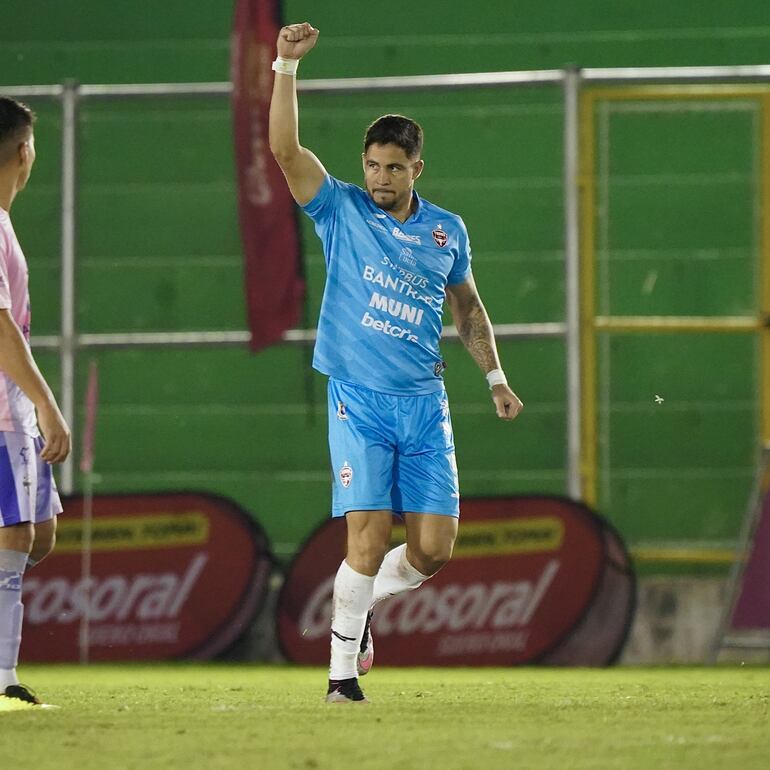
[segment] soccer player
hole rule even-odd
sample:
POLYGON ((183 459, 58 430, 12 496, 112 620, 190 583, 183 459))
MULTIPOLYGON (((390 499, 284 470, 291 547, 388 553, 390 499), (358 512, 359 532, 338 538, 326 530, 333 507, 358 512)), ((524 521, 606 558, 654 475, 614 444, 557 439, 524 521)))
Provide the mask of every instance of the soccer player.
POLYGON ((16 672, 21 636, 23 609, 21 601, 23 575, 26 569, 37 563, 51 551, 55 540, 56 516, 63 511, 49 464, 64 461, 71 450, 70 433, 50 388, 36 365, 29 348, 30 314, 27 264, 11 223, 9 212, 16 196, 27 184, 35 158, 33 127, 34 115, 28 107, 12 99, 0 97, 0 707, 27 704, 37 706, 44 705, 27 687, 19 683, 16 672))
POLYGON ((468 233, 460 217, 419 197, 413 187, 423 170, 421 126, 400 115, 384 115, 367 128, 362 155, 365 189, 332 178, 317 157, 299 143, 295 76, 299 60, 315 46, 320 32, 308 23, 285 26, 279 32, 269 127, 270 147, 285 176, 294 199, 312 219, 323 245, 327 274, 314 354, 313 367, 328 376, 329 443, 334 477, 332 516, 347 518, 347 553, 335 577, 331 631, 331 656, 327 701, 331 703, 366 703, 357 678, 368 672, 372 665, 371 608, 382 599, 418 587, 449 561, 458 530, 459 492, 451 421, 442 375, 444 364, 439 352, 443 303, 447 297, 462 341, 486 375, 498 417, 512 421, 523 405, 509 387, 500 365, 491 326, 473 281, 468 233), (389 551, 393 512, 404 518, 407 543, 389 551))

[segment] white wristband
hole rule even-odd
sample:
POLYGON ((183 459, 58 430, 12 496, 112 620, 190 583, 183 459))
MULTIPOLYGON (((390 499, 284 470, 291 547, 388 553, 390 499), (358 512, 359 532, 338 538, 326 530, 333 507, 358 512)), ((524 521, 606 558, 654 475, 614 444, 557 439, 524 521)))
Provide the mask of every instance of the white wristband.
POLYGON ((272 70, 278 73, 292 76, 296 76, 297 68, 298 70, 299 59, 288 59, 278 56, 272 64, 272 70))
POLYGON ((494 369, 486 374, 486 378, 490 389, 497 385, 504 384, 502 385, 507 385, 507 380, 505 374, 502 369, 494 369))

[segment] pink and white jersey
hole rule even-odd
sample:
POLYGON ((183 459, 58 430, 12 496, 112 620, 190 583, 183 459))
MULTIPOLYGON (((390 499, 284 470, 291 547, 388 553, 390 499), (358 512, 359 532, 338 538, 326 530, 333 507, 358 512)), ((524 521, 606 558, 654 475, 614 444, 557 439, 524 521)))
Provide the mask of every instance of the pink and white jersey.
MULTIPOLYGON (((31 313, 28 286, 28 270, 26 260, 12 226, 8 213, 0 207, 0 309, 9 310, 29 346, 31 313)), ((39 435, 35 410, 31 401, 16 384, 0 369, 0 431, 22 433, 32 436, 39 435)))

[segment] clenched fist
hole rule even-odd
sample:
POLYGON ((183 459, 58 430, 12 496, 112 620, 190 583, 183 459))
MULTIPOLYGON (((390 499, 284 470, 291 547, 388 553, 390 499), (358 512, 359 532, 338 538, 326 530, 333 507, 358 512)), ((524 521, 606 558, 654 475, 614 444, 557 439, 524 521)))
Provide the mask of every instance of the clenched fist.
POLYGON ((513 420, 520 412, 523 408, 523 404, 516 394, 505 384, 494 385, 491 393, 498 417, 504 420, 513 420))
POLYGON ((306 22, 299 24, 294 24, 285 26, 280 30, 277 43, 277 55, 282 58, 289 59, 300 59, 314 47, 319 35, 319 30, 315 29, 311 24, 306 22))

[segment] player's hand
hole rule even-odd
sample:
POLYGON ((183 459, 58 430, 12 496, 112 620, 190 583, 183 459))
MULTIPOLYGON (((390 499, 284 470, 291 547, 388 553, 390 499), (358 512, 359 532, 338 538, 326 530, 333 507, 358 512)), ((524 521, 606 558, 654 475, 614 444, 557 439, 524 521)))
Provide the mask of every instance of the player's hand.
POLYGON ((508 421, 513 420, 523 408, 523 403, 507 385, 503 384, 498 384, 493 387, 492 392, 492 398, 495 404, 497 416, 508 421))
POLYGON ((291 59, 300 59, 312 49, 317 41, 319 34, 319 30, 314 28, 311 24, 305 22, 300 24, 293 24, 285 26, 280 30, 277 43, 277 55, 282 58, 291 59))
POLYGON ((38 423, 44 439, 44 445, 40 456, 46 463, 53 464, 63 462, 69 455, 71 451, 71 438, 70 431, 57 405, 53 404, 38 410, 38 423))

